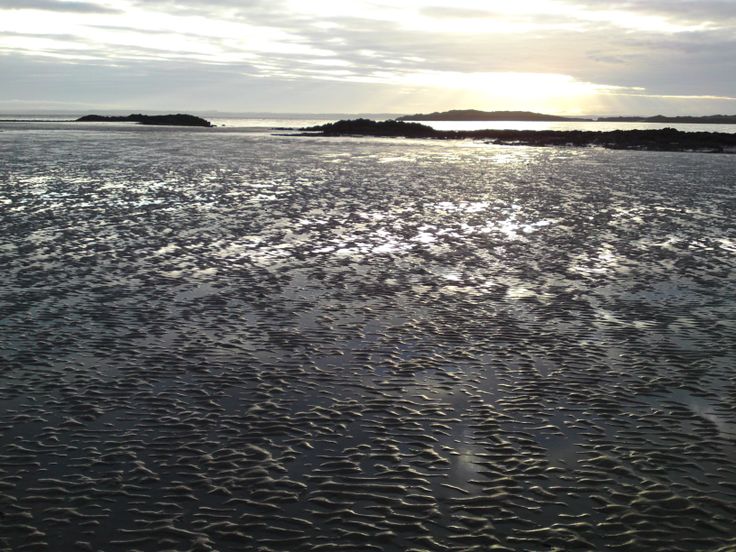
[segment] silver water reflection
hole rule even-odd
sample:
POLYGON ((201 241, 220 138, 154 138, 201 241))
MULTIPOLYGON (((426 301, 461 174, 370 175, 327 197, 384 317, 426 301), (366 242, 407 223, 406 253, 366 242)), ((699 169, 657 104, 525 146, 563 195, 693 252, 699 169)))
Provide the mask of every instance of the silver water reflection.
POLYGON ((3 513, 0 543, 8 549, 179 550, 528 550, 573 549, 676 550, 731 549, 736 543, 731 522, 736 511, 734 344, 736 340, 733 161, 728 156, 504 147, 468 142, 304 138, 162 129, 90 131, 61 127, 0 132, 0 263, 3 268, 0 331, 0 499, 3 513))

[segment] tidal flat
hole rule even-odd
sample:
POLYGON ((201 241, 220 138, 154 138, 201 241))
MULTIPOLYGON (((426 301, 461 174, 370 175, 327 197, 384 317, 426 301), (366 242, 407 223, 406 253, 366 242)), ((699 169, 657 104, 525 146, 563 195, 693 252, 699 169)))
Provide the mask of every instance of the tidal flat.
POLYGON ((471 142, 272 136, 267 133, 150 129, 3 128, 0 138, 0 551, 472 551, 509 550, 733 551, 736 546, 736 166, 729 155, 498 146, 471 142))

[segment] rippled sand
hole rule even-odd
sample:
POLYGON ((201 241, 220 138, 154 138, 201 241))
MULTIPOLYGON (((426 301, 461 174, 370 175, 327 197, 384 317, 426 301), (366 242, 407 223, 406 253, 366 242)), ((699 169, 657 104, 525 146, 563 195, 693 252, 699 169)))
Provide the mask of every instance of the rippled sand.
POLYGON ((500 147, 474 144, 357 139, 314 139, 157 130, 140 131, 3 131, 0 143, 0 550, 241 551, 735 550, 736 505, 736 192, 733 160, 725 156, 500 147))

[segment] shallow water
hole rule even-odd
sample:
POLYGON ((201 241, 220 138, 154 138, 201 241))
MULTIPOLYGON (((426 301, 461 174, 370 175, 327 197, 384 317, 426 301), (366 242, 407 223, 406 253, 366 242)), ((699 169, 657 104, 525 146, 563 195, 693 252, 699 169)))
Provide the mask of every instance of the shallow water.
POLYGON ((105 132, 50 125, 37 130, 5 127, 0 134, 0 336, 0 548, 15 550, 479 550, 730 550, 736 547, 736 373, 736 237, 733 159, 723 155, 492 146, 470 142, 275 137, 265 133, 222 133, 181 129, 111 129, 105 132))
MULTIPOLYGON (((415 121, 439 130, 473 131, 486 129, 543 131, 547 130, 562 131, 581 130, 585 131, 648 130, 671 128, 686 132, 707 132, 736 133, 736 124, 663 123, 576 121, 567 122, 523 121, 415 121)), ((355 119, 361 117, 376 120, 393 119, 401 115, 395 114, 366 114, 282 115, 272 114, 268 116, 227 116, 216 113, 197 113, 215 125, 216 129, 197 129, 208 132, 269 132, 275 129, 298 129, 331 123, 341 119, 355 119)), ((28 114, 0 114, 0 132, 3 128, 14 129, 22 128, 27 129, 38 128, 46 130, 58 129, 61 122, 66 122, 66 126, 82 114, 52 114, 48 115, 28 114)), ((129 123, 75 123, 73 127, 88 130, 108 130, 113 126, 119 130, 126 128, 141 131, 141 126, 129 123)))

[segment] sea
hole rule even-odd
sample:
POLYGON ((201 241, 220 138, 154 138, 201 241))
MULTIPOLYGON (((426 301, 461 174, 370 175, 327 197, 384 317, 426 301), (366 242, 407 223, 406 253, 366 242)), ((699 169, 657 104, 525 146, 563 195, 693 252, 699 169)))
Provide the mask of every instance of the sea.
MULTIPOLYGON (((44 114, 0 126, 0 550, 201 551, 370 551, 735 550, 736 537, 736 157, 724 154, 604 150, 596 148, 501 146, 480 141, 301 136, 289 130, 336 119, 212 117, 213 129, 66 122, 44 114)), ((559 125, 520 123, 508 128, 564 128, 559 125)), ((735 131, 708 124, 705 131, 735 131)))
MULTIPOLYGON (((608 122, 586 121, 554 122, 534 121, 415 121, 439 130, 450 130, 469 131, 489 129, 500 130, 553 130, 557 131, 578 130, 600 131, 673 128, 686 132, 715 132, 736 133, 736 124, 659 123, 635 122, 608 122)), ((270 132, 276 129, 298 129, 330 123, 342 119, 352 119, 360 117, 376 120, 387 120, 397 118, 397 114, 376 113, 360 114, 265 114, 253 115, 210 113, 199 114, 218 128, 218 132, 270 132)), ((72 122, 79 114, 51 113, 0 113, 0 125, 11 125, 16 129, 23 125, 27 128, 47 129, 49 124, 72 122)), ((75 123, 75 127, 88 129, 101 128, 109 129, 113 125, 117 125, 118 129, 130 128, 130 123, 75 123)))

